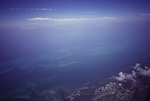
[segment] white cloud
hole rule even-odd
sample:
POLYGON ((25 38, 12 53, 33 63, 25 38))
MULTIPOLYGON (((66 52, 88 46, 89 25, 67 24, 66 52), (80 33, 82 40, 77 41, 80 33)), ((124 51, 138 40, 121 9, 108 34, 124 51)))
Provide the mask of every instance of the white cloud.
POLYGON ((133 69, 132 73, 129 74, 121 72, 120 71, 119 76, 113 77, 115 79, 119 81, 127 82, 125 81, 130 80, 136 82, 137 75, 148 76, 150 76, 150 68, 146 66, 144 67, 146 68, 142 68, 140 64, 138 63, 133 67, 134 71, 133 69))
POLYGON ((40 10, 50 10, 50 11, 54 9, 47 8, 43 8, 40 10))
POLYGON ((136 65, 137 66, 133 67, 137 72, 139 74, 145 76, 150 76, 150 68, 146 66, 144 67, 146 68, 141 68, 140 65, 136 64, 136 65))
MULTIPOLYGON (((137 74, 132 75, 134 74, 125 74, 126 78, 124 79, 129 80, 136 82, 137 81, 133 78, 136 78, 134 76, 137 74)), ((135 72, 134 71, 134 73, 135 73, 135 72)))
POLYGON ((34 18, 28 19, 26 20, 31 20, 36 21, 37 20, 41 21, 48 20, 52 20, 54 19, 46 18, 36 17, 38 18, 34 18))
POLYGON ((72 18, 68 19, 59 19, 47 18, 37 17, 35 18, 28 19, 26 20, 39 21, 37 20, 42 21, 46 21, 44 20, 52 21, 56 21, 60 22, 67 21, 89 21, 92 20, 90 21, 94 20, 92 21, 97 20, 113 20, 117 18, 113 17, 106 17, 92 18, 80 18, 72 19, 74 18, 70 19, 72 18))
POLYGON ((141 69, 140 74, 146 76, 150 76, 150 69, 147 70, 141 69))
POLYGON ((48 8, 38 8, 34 9, 31 10, 37 10, 48 11, 52 11, 54 9, 48 8))
POLYGON ((118 77, 115 77, 113 78, 119 81, 123 81, 126 82, 126 80, 130 80, 136 82, 136 80, 134 79, 136 76, 135 70, 134 72, 133 70, 131 74, 125 74, 127 73, 120 72, 118 77))
POLYGON ((135 79, 136 77, 137 76, 135 71, 132 71, 132 74, 135 79))
POLYGON ((54 9, 48 8, 35 8, 31 9, 29 8, 24 9, 16 8, 9 8, 9 10, 30 10, 35 11, 33 10, 38 11, 52 11, 54 9))
POLYGON ((125 77, 126 78, 123 72, 120 72, 119 75, 119 77, 113 77, 119 81, 125 81, 125 77))

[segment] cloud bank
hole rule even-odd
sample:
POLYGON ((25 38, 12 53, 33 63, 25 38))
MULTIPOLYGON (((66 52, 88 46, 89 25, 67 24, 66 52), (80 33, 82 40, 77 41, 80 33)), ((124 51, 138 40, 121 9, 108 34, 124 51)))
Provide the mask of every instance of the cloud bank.
POLYGON ((136 82, 137 75, 148 76, 150 77, 150 68, 146 66, 144 67, 146 68, 142 68, 140 64, 138 63, 133 67, 134 71, 133 69, 132 73, 129 74, 121 72, 120 71, 119 76, 113 77, 115 79, 119 81, 121 81, 125 82, 129 80, 136 82))
POLYGON ((34 18, 31 18, 26 20, 37 21, 46 21, 44 20, 49 21, 56 21, 60 22, 69 21, 89 21, 102 20, 113 20, 117 18, 113 17, 106 17, 92 18, 80 18, 72 19, 74 18, 70 19, 59 19, 47 18, 38 17, 34 18))

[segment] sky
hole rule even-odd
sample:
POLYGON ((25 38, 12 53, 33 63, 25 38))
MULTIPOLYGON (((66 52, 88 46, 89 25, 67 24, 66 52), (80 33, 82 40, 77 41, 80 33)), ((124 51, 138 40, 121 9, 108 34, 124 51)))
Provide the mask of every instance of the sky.
POLYGON ((2 58, 1 60, 5 60, 4 58, 9 58, 17 56, 18 54, 23 55, 30 55, 36 53, 42 52, 46 50, 56 49, 59 47, 67 45, 79 44, 89 42, 93 42, 96 40, 121 40, 125 37, 130 33, 129 38, 133 39, 130 36, 148 36, 149 31, 150 19, 150 0, 1 0, 0 3, 0 54, 2 58), (133 35, 133 33, 145 33, 143 34, 139 34, 133 35))
POLYGON ((136 20, 140 21, 141 20, 149 20, 150 12, 150 1, 148 0, 96 0, 35 0, 1 0, 0 7, 0 13, 1 11, 0 20, 0 26, 3 27, 9 27, 11 26, 20 28, 25 29, 33 29, 38 26, 47 27, 45 26, 50 26, 52 27, 57 26, 57 27, 61 25, 62 24, 88 22, 95 23, 99 21, 104 22, 108 21, 108 22, 116 20, 117 21, 136 20))

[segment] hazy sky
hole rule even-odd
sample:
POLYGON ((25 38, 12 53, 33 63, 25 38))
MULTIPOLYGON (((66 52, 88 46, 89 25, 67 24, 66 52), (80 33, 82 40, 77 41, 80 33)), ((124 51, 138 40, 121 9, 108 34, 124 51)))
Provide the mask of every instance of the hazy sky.
POLYGON ((94 43, 96 40, 101 42, 105 40, 105 42, 117 40, 126 40, 127 42, 133 40, 138 39, 143 37, 148 38, 150 32, 149 28, 150 24, 150 0, 1 0, 0 3, 0 54, 2 58, 1 60, 5 60, 4 58, 8 59, 13 58, 17 56, 30 55, 36 53, 48 51, 55 48, 69 45, 90 43, 94 43))

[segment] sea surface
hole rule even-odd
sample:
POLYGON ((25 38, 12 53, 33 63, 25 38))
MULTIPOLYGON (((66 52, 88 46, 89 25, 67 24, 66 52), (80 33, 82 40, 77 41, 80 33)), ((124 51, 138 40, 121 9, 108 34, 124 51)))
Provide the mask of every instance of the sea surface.
MULTIPOLYGON (((78 39, 80 35, 76 36, 77 35, 69 36, 68 32, 64 35, 55 35, 47 37, 50 34, 42 34, 47 32, 42 31, 37 34, 30 31, 23 32, 21 31, 17 32, 13 32, 16 34, 11 35, 5 32, 2 36, 3 36, 1 46, 1 51, 0 74, 0 93, 2 97, 4 93, 5 94, 12 94, 16 95, 23 94, 28 94, 33 90, 37 90, 37 92, 43 90, 50 90, 51 93, 55 93, 61 89, 70 92, 76 89, 84 87, 89 84, 95 84, 98 82, 102 82, 112 76, 117 74, 121 71, 123 71, 135 64, 150 60, 150 46, 149 48, 150 39, 147 34, 143 34, 140 30, 138 34, 130 30, 123 32, 115 32, 120 34, 112 34, 104 33, 100 34, 96 34, 100 32, 95 32, 94 36, 87 32, 88 37, 83 37, 82 39, 78 39), (133 32, 134 34, 130 33, 133 32)), ((55 31, 61 34, 61 32, 55 31)))

